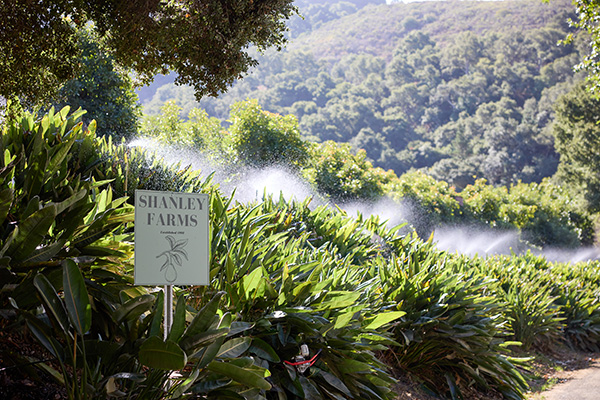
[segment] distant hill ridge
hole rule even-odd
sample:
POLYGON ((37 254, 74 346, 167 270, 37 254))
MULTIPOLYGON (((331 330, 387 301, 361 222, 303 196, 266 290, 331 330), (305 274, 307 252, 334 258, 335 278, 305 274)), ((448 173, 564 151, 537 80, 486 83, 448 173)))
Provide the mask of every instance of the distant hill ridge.
MULTIPOLYGON (((290 26, 292 38, 283 52, 301 51, 310 53, 317 59, 334 63, 349 54, 368 54, 382 57, 389 61, 400 41, 412 31, 419 30, 427 34, 440 46, 451 43, 455 35, 468 31, 480 34, 491 32, 522 31, 537 29, 555 24, 565 27, 569 24, 564 13, 574 13, 570 0, 553 0, 547 3, 540 0, 472 1, 429 1, 406 3, 381 4, 382 0, 356 0, 351 2, 332 0, 313 1, 301 0, 297 4, 302 18, 296 17, 291 20, 290 26), (329 13, 324 22, 315 29, 311 29, 309 21, 315 19, 313 13, 320 13, 324 9, 333 9, 337 4, 354 4, 355 12, 338 18, 334 13, 329 13), (297 33, 301 30, 308 30, 302 33, 297 33)), ((138 90, 141 103, 149 103, 159 87, 173 83, 174 77, 159 76, 154 83, 138 90)))
POLYGON ((468 31, 478 34, 492 32, 523 31, 542 28, 553 24, 568 25, 563 13, 574 10, 569 0, 555 0, 545 3, 540 0, 492 1, 453 1, 434 1, 369 5, 352 14, 329 21, 314 31, 303 33, 288 45, 288 51, 303 50, 310 51, 316 58, 329 61, 338 60, 348 54, 366 53, 390 59, 399 41, 412 31, 419 30, 427 34, 440 46, 451 43, 455 35, 468 31))

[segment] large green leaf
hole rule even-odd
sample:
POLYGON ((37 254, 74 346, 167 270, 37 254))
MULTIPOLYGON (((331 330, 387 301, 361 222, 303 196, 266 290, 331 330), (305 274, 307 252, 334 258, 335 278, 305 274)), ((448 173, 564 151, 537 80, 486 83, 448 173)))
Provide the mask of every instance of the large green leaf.
POLYGON ((155 335, 146 339, 141 346, 139 352, 139 359, 142 364, 149 367, 164 370, 178 370, 183 368, 187 362, 187 358, 184 351, 174 342, 170 340, 164 341, 155 335))
POLYGON ((249 349, 249 352, 255 354, 262 359, 276 363, 280 363, 280 358, 276 351, 267 343, 261 339, 257 338, 253 338, 252 343, 249 349))
POLYGON ((48 150, 45 148, 40 148, 31 154, 27 162, 27 170, 20 172, 25 175, 24 180, 23 187, 26 199, 30 199, 34 196, 39 195, 43 185, 44 174, 47 166, 48 150))
POLYGON ((68 336, 71 329, 66 311, 63 303, 52 285, 44 275, 40 274, 35 276, 33 283, 43 301, 45 309, 52 314, 65 335, 68 336))
POLYGON ((228 377, 239 383, 240 383, 252 388, 257 388, 265 390, 271 389, 271 384, 258 374, 250 370, 239 367, 230 363, 213 361, 206 367, 211 371, 228 377))
POLYGON ((236 358, 240 356, 249 349, 252 343, 252 338, 248 337, 242 337, 238 338, 231 339, 224 343, 217 354, 217 357, 224 358, 236 358))
POLYGON ((152 311, 152 319, 150 324, 148 336, 159 336, 160 332, 161 323, 163 319, 164 303, 164 295, 163 290, 157 293, 157 298, 152 311))
POLYGON ((173 323, 170 330, 168 339, 178 342, 185 330, 186 320, 186 303, 185 298, 183 294, 178 297, 176 304, 175 311, 173 315, 173 323))
POLYGON ((61 202, 57 203, 56 204, 57 210, 57 214, 61 213, 78 202, 85 197, 89 190, 85 189, 81 189, 68 198, 61 202))
POLYGON ((60 237, 71 241, 75 232, 83 227, 83 218, 89 213, 93 207, 93 203, 87 203, 86 200, 82 200, 71 207, 63 214, 57 216, 57 221, 53 231, 58 232, 62 232, 60 237))
POLYGON ((316 309, 322 310, 344 308, 349 307, 356 304, 361 295, 361 292, 350 292, 343 291, 339 292, 329 292, 321 303, 317 305, 316 309))
POLYGON ((336 376, 320 369, 317 373, 325 379, 327 383, 335 388, 344 394, 348 398, 352 398, 350 391, 343 381, 336 376))
POLYGON ((266 288, 266 281, 265 279, 266 273, 263 267, 260 267, 255 269, 251 272, 243 277, 241 282, 241 286, 246 299, 249 299, 264 296, 266 288))
POLYGON ((30 264, 41 263, 47 261, 51 259, 59 253, 65 244, 65 240, 62 239, 55 242, 45 246, 41 246, 37 248, 32 252, 30 256, 22 260, 22 264, 30 264))
POLYGON ((181 340, 180 344, 187 354, 193 354, 199 351, 199 348, 209 346, 220 338, 225 338, 229 330, 228 328, 221 328, 219 329, 212 329, 198 334, 193 336, 187 336, 181 340))
POLYGON ((304 400, 321 400, 323 397, 319 391, 311 381, 311 380, 301 375, 298 377, 304 393, 304 400))
POLYGON ((32 215, 36 211, 40 210, 40 200, 39 196, 36 195, 30 199, 27 205, 23 211, 21 213, 21 219, 25 219, 32 215))
POLYGON ((33 315, 27 313, 25 314, 27 326, 41 344, 62 363, 65 359, 65 350, 55 338, 50 328, 33 315))
MULTIPOLYGON (((205 367, 214 360, 221 346, 224 342, 228 336, 230 332, 231 320, 231 314, 225 313, 217 325, 217 330, 225 329, 229 330, 227 336, 223 335, 216 338, 212 340, 211 344, 206 343, 201 345, 206 346, 201 348, 194 353, 192 353, 194 358, 197 359, 196 364, 197 368, 201 369, 205 367)), ((198 349, 197 345, 195 349, 198 349)))
MULTIPOLYGON (((45 173, 45 177, 49 178, 53 176, 61 167, 65 158, 69 153, 76 139, 76 135, 71 135, 67 141, 64 141, 59 145, 54 146, 51 151, 45 173)), ((79 130, 81 129, 81 125, 79 125, 79 130)))
POLYGON ((34 250, 42 243, 54 221, 56 217, 56 205, 48 205, 33 214, 18 225, 19 230, 15 230, 14 237, 8 249, 5 254, 11 257, 15 261, 20 261, 29 257, 34 250))
POLYGON ((71 260, 65 260, 63 263, 63 282, 64 298, 68 315, 72 324, 79 335, 85 334, 90 328, 92 319, 91 308, 87 291, 83 277, 76 263, 71 260))
POLYGON ((399 318, 407 314, 403 311, 393 311, 377 314, 374 318, 370 320, 368 324, 365 328, 374 330, 399 318))
POLYGON ((203 380, 197 384, 190 388, 190 392, 195 394, 206 393, 213 390, 226 386, 231 383, 231 379, 225 378, 226 379, 203 380))
POLYGON ((124 321, 125 319, 129 321, 134 320, 140 317, 140 315, 151 309, 155 301, 155 296, 150 294, 146 294, 130 299, 116 309, 113 314, 115 321, 119 323, 124 321))
POLYGON ((0 222, 3 222, 7 216, 13 201, 13 190, 9 188, 0 191, 0 222))
POLYGON ((216 313, 218 309, 219 302, 224 293, 225 292, 217 292, 213 297, 196 315, 186 330, 181 339, 192 337, 206 331, 212 324, 215 318, 216 313))
POLYGON ((71 243, 73 247, 81 249, 97 241, 105 236, 119 225, 113 225, 111 226, 103 226, 97 229, 92 229, 92 226, 83 233, 74 238, 71 243))
POLYGON ((372 371, 373 367, 363 362, 352 359, 345 359, 341 360, 337 367, 341 372, 348 374, 359 372, 363 372, 372 371))
POLYGON ((173 393, 172 398, 176 399, 182 397, 183 397, 184 393, 187 393, 192 385, 196 382, 200 373, 200 369, 195 369, 192 373, 185 378, 181 383, 177 385, 173 393))
POLYGON ((226 337, 222 336, 217 338, 210 344, 206 347, 203 348, 192 356, 198 359, 197 364, 197 368, 203 368, 207 366, 211 362, 215 359, 218 352, 226 337))

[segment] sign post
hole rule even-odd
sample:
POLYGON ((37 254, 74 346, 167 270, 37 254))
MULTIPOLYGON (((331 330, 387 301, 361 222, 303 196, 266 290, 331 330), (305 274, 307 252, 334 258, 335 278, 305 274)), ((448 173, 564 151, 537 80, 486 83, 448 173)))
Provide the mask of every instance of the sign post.
POLYGON ((209 194, 168 192, 141 190, 135 190, 135 246, 134 285, 164 286, 164 335, 166 340, 173 321, 173 285, 209 285, 209 194))
POLYGON ((164 340, 167 340, 173 323, 173 285, 165 285, 163 290, 164 294, 164 340))

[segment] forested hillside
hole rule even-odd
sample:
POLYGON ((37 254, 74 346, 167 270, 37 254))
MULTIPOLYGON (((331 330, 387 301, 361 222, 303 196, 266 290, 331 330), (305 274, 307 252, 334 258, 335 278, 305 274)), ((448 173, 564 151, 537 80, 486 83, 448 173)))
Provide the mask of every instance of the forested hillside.
MULTIPOLYGON (((386 5, 381 3, 349 2, 297 3, 304 18, 290 19, 290 42, 285 52, 269 52, 259 57, 260 66, 218 98, 203 98, 199 105, 211 115, 226 121, 231 103, 248 98, 256 98, 263 109, 282 114, 293 114, 298 118, 301 134, 305 139, 316 141, 332 140, 350 143, 354 149, 365 149, 374 165, 393 170, 399 175, 413 168, 424 169, 436 178, 445 180, 458 188, 474 182, 475 178, 486 178, 491 184, 509 184, 519 181, 536 182, 555 173, 558 161, 550 128, 553 119, 553 104, 561 95, 566 94, 580 77, 574 75, 572 68, 581 58, 577 45, 557 45, 569 32, 568 19, 574 11, 569 1, 561 0, 547 3, 524 0, 496 2, 430 2, 386 5)), ((145 102, 145 113, 156 114, 165 100, 176 99, 186 112, 196 106, 191 88, 167 84, 158 88, 153 98, 145 102)))

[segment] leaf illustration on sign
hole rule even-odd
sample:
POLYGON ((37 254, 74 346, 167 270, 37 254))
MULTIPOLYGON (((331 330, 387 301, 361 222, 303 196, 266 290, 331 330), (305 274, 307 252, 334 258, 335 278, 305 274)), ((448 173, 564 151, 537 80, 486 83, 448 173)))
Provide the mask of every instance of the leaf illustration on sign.
POLYGON ((177 272, 176 267, 181 267, 184 259, 188 260, 188 255, 184 248, 188 244, 188 239, 176 240, 172 235, 168 235, 164 238, 169 242, 170 249, 159 254, 156 258, 164 256, 166 257, 164 264, 161 266, 160 271, 164 271, 165 279, 169 282, 174 282, 177 278, 177 272))

